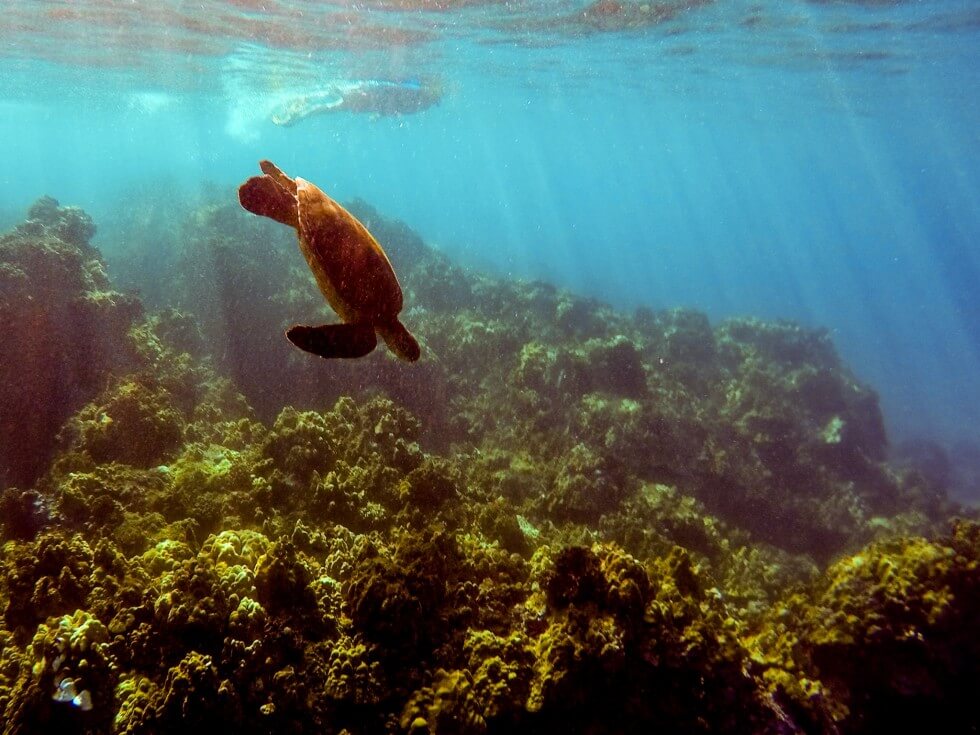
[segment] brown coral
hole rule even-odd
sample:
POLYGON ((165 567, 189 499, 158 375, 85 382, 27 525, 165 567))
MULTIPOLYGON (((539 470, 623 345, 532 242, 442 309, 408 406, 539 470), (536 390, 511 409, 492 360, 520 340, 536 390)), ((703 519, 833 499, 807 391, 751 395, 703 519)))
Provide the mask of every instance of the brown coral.
POLYGON ((0 462, 0 484, 30 485, 47 467, 59 428, 72 412, 101 389, 109 375, 135 363, 135 356, 126 334, 142 310, 137 299, 111 291, 100 255, 88 242, 95 229, 89 217, 75 208, 60 208, 55 200, 46 197, 32 207, 24 224, 0 239, 0 317, 5 330, 0 345, 0 432, 6 439, 0 462))

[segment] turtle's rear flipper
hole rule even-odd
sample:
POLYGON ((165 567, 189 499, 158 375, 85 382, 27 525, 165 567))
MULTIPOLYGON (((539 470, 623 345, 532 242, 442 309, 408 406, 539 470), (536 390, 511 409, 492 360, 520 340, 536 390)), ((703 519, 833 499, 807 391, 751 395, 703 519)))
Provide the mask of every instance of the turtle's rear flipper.
POLYGON ((298 205, 295 195, 285 188, 275 179, 267 174, 262 176, 251 177, 239 187, 239 197, 241 205, 247 210, 255 214, 268 217, 281 223, 294 227, 298 227, 298 205))
POLYGON ((392 352, 405 361, 414 362, 419 359, 421 352, 420 346, 414 337, 397 318, 385 323, 381 323, 376 326, 378 334, 382 337, 392 352))
POLYGON ((371 324, 342 323, 325 325, 315 327, 299 325, 291 327, 286 333, 287 338, 296 346, 303 350, 325 358, 358 358, 366 355, 376 348, 377 340, 374 328, 371 324))

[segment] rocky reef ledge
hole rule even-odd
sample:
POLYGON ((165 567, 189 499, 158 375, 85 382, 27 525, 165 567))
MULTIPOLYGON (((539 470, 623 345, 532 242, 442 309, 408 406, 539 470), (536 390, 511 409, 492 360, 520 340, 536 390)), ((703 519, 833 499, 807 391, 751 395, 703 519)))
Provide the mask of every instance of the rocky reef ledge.
POLYGON ((791 324, 734 318, 713 327, 701 313, 685 310, 623 314, 544 284, 501 281, 470 274, 361 202, 351 206, 385 244, 404 282, 408 322, 423 341, 424 362, 408 369, 381 352, 355 364, 306 359, 281 338, 283 324, 325 316, 294 248, 231 207, 215 205, 190 214, 180 229, 182 248, 161 273, 174 304, 146 316, 137 297, 112 291, 86 214, 45 198, 0 245, 0 422, 5 442, 0 470, 0 721, 4 733, 437 733, 791 733, 970 732, 980 725, 974 697, 980 674, 980 525, 946 498, 944 488, 912 466, 887 463, 887 437, 875 394, 842 364, 826 334, 791 324))

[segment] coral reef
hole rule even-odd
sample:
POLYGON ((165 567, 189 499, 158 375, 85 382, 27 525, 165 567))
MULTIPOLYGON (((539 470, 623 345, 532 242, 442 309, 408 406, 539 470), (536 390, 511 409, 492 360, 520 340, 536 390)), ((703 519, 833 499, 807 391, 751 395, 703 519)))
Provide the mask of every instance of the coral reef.
POLYGON ((355 365, 306 360, 281 339, 280 328, 315 303, 307 270, 273 249, 233 209, 206 206, 186 224, 171 306, 143 319, 138 302, 111 294, 85 216, 45 200, 31 210, 31 220, 0 240, 0 309, 23 320, 37 297, 58 320, 100 299, 104 306, 83 367, 54 356, 66 334, 24 330, 3 354, 0 405, 23 408, 11 427, 37 443, 27 463, 8 462, 0 503, 0 718, 4 733, 343 732, 349 735, 584 732, 867 733, 908 729, 968 732, 980 726, 971 697, 980 659, 975 623, 980 615, 980 525, 943 495, 948 476, 921 461, 892 463, 876 396, 843 366, 825 332, 739 318, 713 327, 704 315, 686 309, 625 315, 541 283, 498 282, 466 272, 361 202, 353 205, 395 260, 428 358, 408 371, 380 352, 355 365), (10 381, 35 357, 30 389, 10 381), (37 403, 59 411, 33 416, 18 391, 37 403))
POLYGON ((131 365, 134 359, 127 333, 142 312, 138 299, 112 291, 99 253, 88 243, 96 230, 91 218, 76 207, 60 207, 56 200, 44 196, 29 209, 26 221, 0 239, 0 322, 3 326, 3 337, 0 341, 0 430, 5 442, 0 458, 0 485, 30 486, 45 470, 55 447, 55 438, 65 420, 103 387, 108 375, 131 365))
POLYGON ((977 728, 980 719, 972 704, 975 683, 980 675, 980 643, 971 623, 980 613, 980 524, 956 520, 947 534, 931 540, 919 537, 903 537, 873 544, 854 555, 842 558, 826 570, 807 595, 792 595, 773 609, 761 631, 750 643, 772 693, 806 730, 837 728, 841 732, 865 733, 938 729, 945 732, 968 732, 977 728))

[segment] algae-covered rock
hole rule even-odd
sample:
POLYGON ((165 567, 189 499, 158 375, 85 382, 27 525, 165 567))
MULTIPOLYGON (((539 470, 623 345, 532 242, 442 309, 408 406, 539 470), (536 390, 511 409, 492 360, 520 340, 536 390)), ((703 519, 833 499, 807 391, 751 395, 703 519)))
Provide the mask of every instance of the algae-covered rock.
POLYGON ((148 385, 135 380, 128 380, 119 384, 101 401, 91 403, 76 415, 66 429, 66 437, 73 451, 86 451, 96 463, 118 462, 141 467, 151 467, 162 463, 180 444, 184 423, 182 415, 174 406, 171 395, 160 386, 148 385))
POLYGON ((135 355, 127 333, 142 311, 138 300, 111 290, 100 254, 88 242, 96 230, 90 218, 78 208, 63 208, 47 196, 30 208, 27 221, 11 233, 0 236, 0 323, 4 324, 0 350, 0 432, 5 438, 0 460, 0 486, 11 484, 29 486, 46 470, 61 423, 101 389, 109 376, 135 364, 135 355))
POLYGON ((808 617, 804 646, 821 680, 848 709, 845 726, 848 731, 866 733, 909 728, 916 730, 935 728, 948 732, 966 732, 977 727, 980 717, 976 711, 974 683, 980 680, 980 641, 971 627, 980 617, 980 525, 964 521, 955 525, 951 534, 931 542, 921 538, 909 538, 876 544, 853 556, 842 559, 827 571, 808 617))
POLYGON ((969 732, 978 726, 972 683, 978 679, 978 646, 971 624, 980 609, 980 536, 976 522, 957 521, 949 534, 931 541, 921 537, 903 537, 873 544, 832 564, 805 595, 798 590, 775 604, 758 634, 747 638, 767 688, 803 729, 830 732, 866 733, 937 728, 945 732, 969 732))
POLYGON ((377 555, 363 559, 352 574, 347 591, 347 603, 354 628, 370 640, 381 645, 391 653, 412 652, 424 656, 448 631, 441 625, 440 614, 447 599, 447 583, 452 576, 451 569, 459 552, 452 540, 436 535, 437 544, 413 540, 401 548, 395 558, 377 555))
POLYGON ((384 700, 389 686, 375 648, 368 645, 360 638, 343 637, 339 639, 330 649, 327 666, 328 670, 325 686, 325 693, 332 699, 360 706, 376 706, 384 700))
POLYGON ((319 619, 316 596, 311 586, 310 573, 292 545, 287 542, 278 542, 259 558, 255 565, 255 586, 258 601, 272 614, 295 619, 295 624, 317 628, 321 627, 322 623, 319 619))
POLYGON ((175 666, 169 670, 165 682, 159 690, 155 691, 145 717, 137 732, 143 729, 161 732, 174 732, 179 728, 201 733, 231 727, 241 722, 242 717, 234 689, 222 680, 211 656, 191 651, 175 666))
POLYGON ((437 735, 479 735, 486 732, 487 727, 479 702, 473 693, 473 684, 468 673, 464 671, 449 672, 439 669, 432 684, 416 692, 406 706, 400 719, 400 724, 403 731, 416 735, 428 734, 437 735))
POLYGON ((387 400, 375 399, 358 406, 350 397, 339 400, 330 412, 299 412, 286 407, 277 419, 264 446, 264 454, 274 460, 276 466, 283 469, 290 481, 301 484, 307 482, 314 472, 322 473, 329 470, 338 459, 343 459, 352 464, 361 458, 377 453, 382 455, 388 463, 406 470, 414 468, 421 458, 417 442, 419 427, 415 417, 387 400))
POLYGON ((421 465, 408 473, 400 486, 401 499, 412 508, 428 513, 438 510, 443 504, 458 497, 458 480, 450 463, 444 460, 427 458, 421 465))
POLYGON ((599 518, 604 513, 615 510, 619 504, 630 492, 630 482, 617 465, 583 444, 576 444, 560 461, 560 469, 551 492, 547 499, 547 511, 556 518, 580 521, 599 518))
POLYGON ((472 630, 465 641, 463 650, 473 678, 473 693, 480 704, 479 712, 488 720, 497 723, 516 723, 523 715, 530 691, 534 656, 527 636, 516 631, 505 638, 486 630, 472 630))
POLYGON ((53 489, 54 504, 64 525, 91 534, 110 533, 131 552, 142 551, 144 546, 162 526, 164 520, 153 513, 153 499, 168 492, 166 473, 156 468, 146 470, 115 463, 98 464, 86 471, 80 469, 57 475, 53 489))
MULTIPOLYGON (((355 366, 311 364, 277 352, 281 316, 301 314, 306 282, 234 213, 221 207, 201 211, 185 230, 185 261, 203 269, 180 274, 182 305, 112 333, 134 349, 132 370, 116 363, 57 420, 62 440, 36 476, 0 493, 0 719, 6 732, 168 733, 172 732, 337 733, 827 733, 977 729, 970 684, 977 680, 978 532, 973 520, 945 527, 952 508, 928 466, 890 465, 878 398, 839 359, 826 333, 789 324, 737 318, 714 326, 698 311, 640 311, 632 317, 545 284, 493 280, 458 268, 404 227, 364 208, 396 263, 430 363, 414 373, 376 355, 355 366)), ((45 202, 27 225, 0 241, 16 258, 0 267, 0 309, 35 264, 78 286, 48 294, 51 299, 107 291, 85 217, 45 202)), ((49 360, 45 386, 68 373, 49 360)))
POLYGON ((566 727, 612 732, 636 726, 653 731, 662 728, 674 731, 764 731, 775 724, 776 718, 746 671, 746 655, 738 640, 736 625, 727 619, 723 605, 705 593, 706 583, 681 548, 656 561, 649 570, 615 548, 579 549, 561 551, 545 571, 543 587, 547 596, 546 628, 536 637, 534 673, 527 705, 539 726, 551 729, 566 727))
POLYGON ((19 635, 29 634, 40 621, 52 616, 62 615, 84 607, 93 586, 92 582, 93 556, 91 547, 79 536, 50 530, 31 542, 7 545, 4 550, 3 581, 4 621, 7 629, 19 635))
POLYGON ((112 718, 113 691, 116 677, 107 655, 109 631, 96 619, 82 609, 73 614, 49 619, 48 623, 39 625, 27 652, 26 663, 30 665, 30 673, 19 678, 12 694, 4 729, 8 733, 24 733, 37 732, 52 726, 71 731, 107 732, 112 718))

